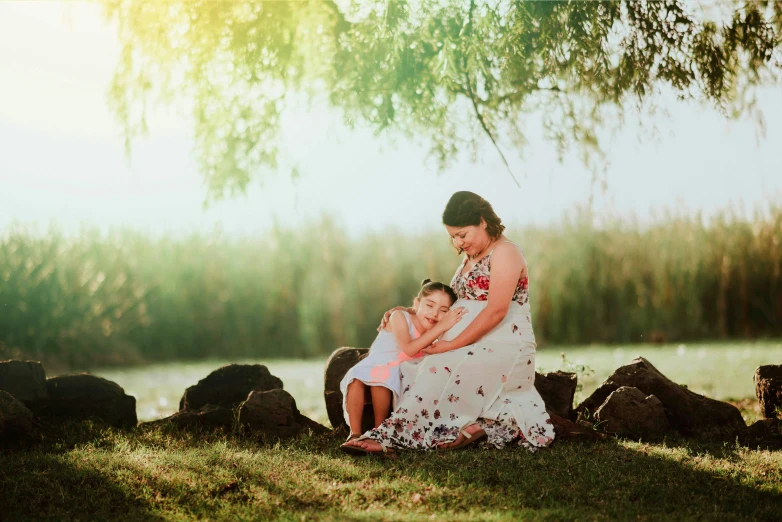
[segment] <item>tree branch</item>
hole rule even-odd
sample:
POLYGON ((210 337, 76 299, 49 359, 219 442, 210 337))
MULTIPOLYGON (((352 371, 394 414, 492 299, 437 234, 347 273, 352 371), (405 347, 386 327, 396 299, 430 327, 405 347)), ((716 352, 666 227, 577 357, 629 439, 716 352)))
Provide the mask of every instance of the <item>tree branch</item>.
MULTIPOLYGON (((519 183, 512 171, 506 158, 505 157, 478 106, 479 102, 485 106, 485 102, 477 96, 472 87, 466 65, 466 54, 463 52, 461 62, 465 83, 466 89, 460 89, 470 100, 474 109, 475 115, 484 131, 490 139, 505 165, 509 174, 518 187, 521 188, 519 183)), ((472 32, 473 24, 473 12, 475 8, 475 1, 471 0, 469 7, 467 25, 465 33, 469 37, 472 32)))
POLYGON ((505 165, 509 174, 517 186, 517 187, 521 188, 519 183, 512 171, 506 158, 499 146, 484 117, 481 113, 478 104, 477 98, 472 88, 468 74, 464 71, 467 92, 465 93, 471 101, 476 117, 484 131, 490 139, 505 165))

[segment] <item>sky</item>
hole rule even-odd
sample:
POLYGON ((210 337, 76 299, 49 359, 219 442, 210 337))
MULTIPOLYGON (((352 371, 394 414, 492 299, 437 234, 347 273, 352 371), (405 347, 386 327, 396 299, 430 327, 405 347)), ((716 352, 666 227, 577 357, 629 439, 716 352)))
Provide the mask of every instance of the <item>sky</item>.
POLYGON ((521 225, 554 223, 576 207, 591 204, 600 215, 636 216, 643 221, 665 212, 702 212, 707 216, 726 208, 747 212, 770 201, 782 202, 782 87, 760 92, 760 104, 766 119, 765 137, 751 121, 729 121, 710 108, 668 101, 663 103, 670 116, 643 120, 643 130, 655 126, 660 133, 654 138, 639 130, 638 121, 631 117, 622 132, 605 143, 609 161, 606 190, 593 186, 591 174, 574 154, 559 163, 552 145, 533 134, 523 161, 506 150, 521 187, 515 186, 488 140, 477 162, 458 161, 441 173, 417 141, 345 128, 336 113, 325 108, 285 115, 283 152, 298 161, 303 176, 294 182, 284 171, 252 186, 247 194, 205 206, 206 192, 195 161, 192 127, 181 108, 153 107, 149 135, 134 141, 130 158, 125 155, 121 127, 109 110, 106 95, 120 49, 113 27, 103 20, 99 5, 77 2, 0 2, 0 232, 17 223, 45 231, 50 225, 74 234, 85 227, 104 230, 129 227, 153 234, 179 234, 219 230, 226 234, 260 235, 273 221, 299 227, 329 213, 353 236, 393 226, 413 233, 437 228, 446 201, 455 190, 473 190, 489 200, 504 222, 521 225))

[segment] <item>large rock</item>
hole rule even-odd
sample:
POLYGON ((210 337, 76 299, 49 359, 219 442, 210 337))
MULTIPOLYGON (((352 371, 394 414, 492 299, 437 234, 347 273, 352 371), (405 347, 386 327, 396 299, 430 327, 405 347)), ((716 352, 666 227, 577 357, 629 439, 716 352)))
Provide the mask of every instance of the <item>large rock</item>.
POLYGON ((277 389, 269 391, 252 391, 239 410, 239 424, 254 431, 258 431, 267 436, 284 438, 296 435, 307 429, 311 429, 316 432, 321 433, 329 431, 328 429, 301 414, 297 408, 294 398, 287 392, 281 389, 277 389))
POLYGON ((36 413, 45 418, 58 421, 74 420, 97 419, 115 427, 128 428, 135 427, 137 423, 136 408, 136 401, 134 397, 126 395, 122 387, 111 381, 88 374, 67 375, 50 378, 46 382, 46 387, 49 398, 36 413))
POLYGON ((761 412, 766 419, 778 418, 782 419, 782 365, 765 365, 757 368, 754 375, 754 379, 756 390, 756 395, 760 403, 761 408, 761 412))
POLYGON ((17 436, 26 436, 32 434, 32 426, 33 414, 23 403, 7 392, 0 390, 0 440, 17 436))
POLYGON ((271 374, 266 366, 257 364, 251 365, 229 364, 214 371, 195 385, 187 388, 180 402, 180 410, 198 410, 207 404, 233 409, 245 400, 252 391, 265 391, 282 388, 283 384, 281 380, 271 374))
POLYGON ((28 407, 33 406, 38 402, 47 398, 46 387, 46 377, 45 372, 40 362, 32 361, 9 360, 0 362, 0 390, 8 392, 16 398, 26 404, 28 407))
POLYGON ((598 421, 605 423, 604 428, 607 432, 626 437, 650 440, 658 439, 671 429, 671 425, 667 417, 662 403, 653 395, 648 396, 636 388, 623 386, 611 393, 606 400, 595 412, 595 416, 598 421))
POLYGON ((732 436, 739 430, 744 428, 745 424, 739 411, 735 406, 697 394, 680 385, 673 382, 663 375, 646 359, 639 357, 628 364, 619 368, 588 398, 576 408, 576 413, 583 414, 587 412, 594 413, 603 404, 610 394, 622 386, 635 387, 647 395, 654 395, 661 401, 673 426, 684 435, 698 437, 717 437, 732 436))
POLYGON ((234 420, 234 410, 214 405, 208 404, 197 410, 185 410, 179 411, 168 417, 150 422, 142 423, 142 427, 148 427, 164 425, 170 425, 185 429, 196 428, 221 428, 229 430, 233 428, 234 420))
MULTIPOLYGON (((328 418, 333 428, 346 430, 347 426, 344 419, 343 410, 343 396, 340 390, 340 382, 350 368, 357 363, 368 353, 368 349, 343 347, 335 350, 326 362, 324 376, 324 396, 328 418)), ((374 417, 371 401, 365 400, 365 405, 363 413, 363 419, 362 432, 372 428, 374 417)))
POLYGON ((557 371, 545 374, 541 374, 536 372, 534 386, 540 394, 549 410, 564 418, 570 418, 573 411, 573 400, 577 385, 577 377, 575 373, 557 371))

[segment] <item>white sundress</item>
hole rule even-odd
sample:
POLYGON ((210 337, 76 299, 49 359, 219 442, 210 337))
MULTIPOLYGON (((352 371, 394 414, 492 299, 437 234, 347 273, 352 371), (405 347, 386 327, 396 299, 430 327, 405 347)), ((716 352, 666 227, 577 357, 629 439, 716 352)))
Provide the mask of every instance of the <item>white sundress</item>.
MULTIPOLYGON (((530 450, 547 446, 554 440, 554 429, 542 399, 534 386, 536 344, 531 322, 528 293, 528 277, 521 277, 519 281, 507 314, 503 321, 477 342, 459 349, 402 364, 400 378, 404 384, 402 396, 391 416, 378 427, 365 433, 363 437, 377 441, 385 447, 420 449, 433 449, 439 444, 454 441, 462 428, 477 421, 488 434, 487 444, 499 448, 513 441, 530 450)), ((463 262, 450 283, 459 298, 454 307, 464 306, 470 312, 442 337, 447 340, 455 337, 485 308, 488 298, 491 251, 467 273, 462 276, 463 262)))
MULTIPOLYGON (((347 372, 339 385, 343 396, 343 414, 347 424, 350 425, 346 405, 348 385, 356 379, 369 386, 382 386, 392 391, 393 398, 392 409, 395 408, 401 394, 400 367, 401 363, 422 357, 423 353, 413 357, 409 356, 402 351, 394 338, 393 333, 381 330, 372 344, 366 358, 360 361, 347 372)), ((402 312, 407 322, 411 339, 419 336, 407 312, 402 312)))

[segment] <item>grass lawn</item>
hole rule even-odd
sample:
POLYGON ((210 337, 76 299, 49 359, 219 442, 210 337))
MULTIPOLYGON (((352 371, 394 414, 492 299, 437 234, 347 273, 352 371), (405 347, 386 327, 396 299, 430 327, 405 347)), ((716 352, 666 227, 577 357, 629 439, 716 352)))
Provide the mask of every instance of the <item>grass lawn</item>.
MULTIPOLYGON (((762 451, 729 443, 706 443, 670 438, 659 444, 611 440, 594 443, 558 441, 550 448, 533 454, 517 449, 429 453, 400 452, 394 459, 351 458, 338 451, 340 440, 325 434, 279 443, 210 432, 191 434, 160 428, 125 433, 82 424, 70 428, 60 440, 26 448, 0 450, 0 520, 191 520, 587 520, 779 520, 782 509, 782 452, 762 451)), ((584 381, 584 396, 618 366, 641 353, 673 380, 720 399, 753 396, 752 373, 757 365, 782 362, 782 343, 618 347, 566 348, 566 366, 588 365, 595 373, 584 381)), ((192 363, 93 372, 116 381, 139 399, 139 416, 146 420, 174 411, 183 390, 226 361, 192 363)), ((270 370, 283 380, 304 413, 326 424, 322 395, 322 361, 267 361, 270 370)), ((548 371, 560 368, 560 349, 541 349, 537 365, 548 371)))
POLYGON ((429 453, 401 453, 394 459, 348 457, 337 450, 340 441, 330 436, 307 437, 284 443, 265 443, 212 433, 176 434, 160 430, 124 434, 112 431, 92 432, 82 427, 58 444, 0 454, 0 520, 193 520, 448 520, 778 520, 782 509, 782 452, 757 451, 728 444, 705 445, 672 439, 657 445, 609 440, 598 443, 557 442, 552 448, 533 454, 517 449, 429 453))

